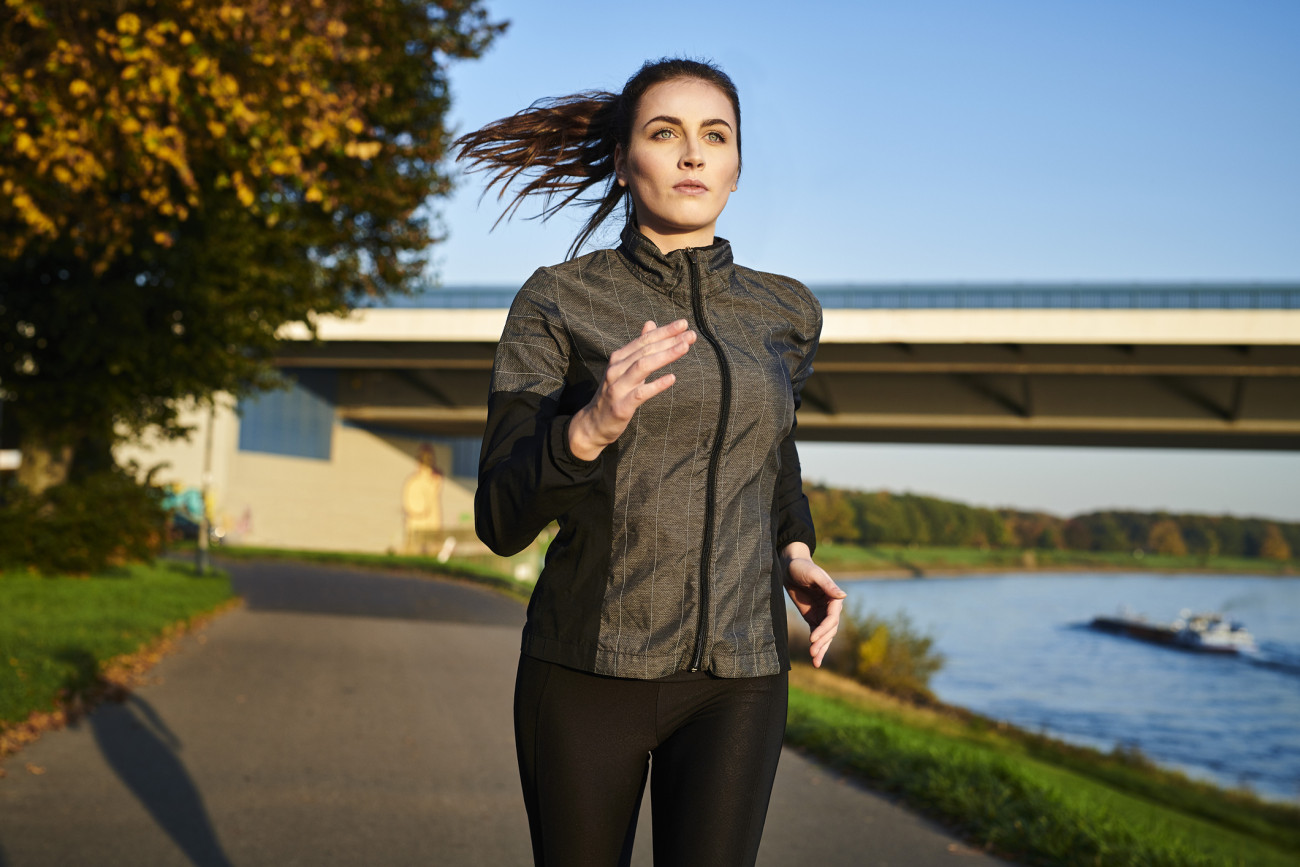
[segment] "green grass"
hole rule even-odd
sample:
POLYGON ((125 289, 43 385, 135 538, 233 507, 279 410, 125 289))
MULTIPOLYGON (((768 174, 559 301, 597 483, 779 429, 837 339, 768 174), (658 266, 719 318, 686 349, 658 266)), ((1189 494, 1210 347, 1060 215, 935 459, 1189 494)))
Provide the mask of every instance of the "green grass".
POLYGON ((418 572, 443 577, 460 578, 484 585, 524 601, 529 600, 534 582, 517 580, 507 573, 510 561, 492 556, 477 559, 453 558, 441 563, 435 556, 384 554, 357 552, 319 551, 223 545, 212 549, 213 558, 246 559, 284 559, 297 561, 418 572))
POLYGON ((801 668, 796 671, 786 740, 877 788, 898 795, 912 807, 946 824, 972 843, 1023 863, 1063 865, 1295 865, 1300 853, 1300 808, 1261 802, 1248 794, 1223 791, 1122 755, 1107 755, 994 724, 973 715, 915 708, 801 668))
POLYGON ((885 546, 869 547, 824 543, 817 547, 817 559, 824 567, 837 572, 886 572, 902 570, 918 576, 937 571, 1090 569, 1136 571, 1193 571, 1229 574, 1295 574, 1300 571, 1300 559, 1272 561, 1255 558, 1219 556, 1208 557, 1147 554, 1139 558, 1128 552, 1094 552, 1055 550, 987 549, 929 546, 885 546))
POLYGON ((214 608, 232 596, 228 578, 222 575, 197 578, 189 566, 159 560, 153 565, 122 566, 88 578, 38 577, 25 573, 0 573, 0 725, 24 721, 32 711, 53 710, 60 691, 79 692, 93 686, 103 663, 113 657, 134 652, 163 633, 167 627, 214 608))

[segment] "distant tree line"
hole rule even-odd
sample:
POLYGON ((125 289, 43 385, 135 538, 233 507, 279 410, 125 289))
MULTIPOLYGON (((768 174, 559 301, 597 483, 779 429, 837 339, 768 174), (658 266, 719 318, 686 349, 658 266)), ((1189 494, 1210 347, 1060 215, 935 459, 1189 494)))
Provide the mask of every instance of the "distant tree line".
POLYGON ((1179 556, 1238 556, 1285 560, 1300 550, 1300 523, 1273 521, 1257 518, 1121 511, 1098 511, 1066 518, 1042 512, 982 508, 922 495, 847 490, 812 484, 806 488, 819 538, 826 542, 867 546, 906 545, 1094 551, 1138 551, 1179 556))

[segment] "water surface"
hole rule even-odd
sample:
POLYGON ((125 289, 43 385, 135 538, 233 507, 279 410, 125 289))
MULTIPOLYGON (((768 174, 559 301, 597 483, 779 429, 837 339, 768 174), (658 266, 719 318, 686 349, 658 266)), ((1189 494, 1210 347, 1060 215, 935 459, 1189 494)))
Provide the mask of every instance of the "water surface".
POLYGON ((905 610, 918 627, 932 635, 947 661, 930 685, 941 699, 1017 725, 1108 750, 1118 744, 1133 745, 1158 762, 1227 786, 1246 785, 1268 798, 1300 801, 1300 579, 1236 576, 1058 573, 1040 573, 920 579, 842 581, 854 605, 883 615, 905 610), (1113 614, 1123 607, 1165 623, 1177 617, 1180 610, 1219 611, 1245 624, 1260 644, 1260 653, 1252 658, 1196 654, 1089 630, 1085 625, 1094 615, 1113 614))

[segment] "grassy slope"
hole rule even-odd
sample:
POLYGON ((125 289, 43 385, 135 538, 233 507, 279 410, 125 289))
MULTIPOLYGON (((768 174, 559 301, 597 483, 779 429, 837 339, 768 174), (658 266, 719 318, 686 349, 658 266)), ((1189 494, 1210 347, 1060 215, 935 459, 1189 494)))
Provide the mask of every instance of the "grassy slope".
POLYGON ((1225 792, 1175 774, 1001 726, 962 712, 916 708, 879 695, 846 680, 801 666, 794 670, 788 740, 879 788, 898 794, 913 807, 952 826, 973 842, 1023 862, 1059 864, 1278 865, 1295 864, 1300 853, 1300 808, 1262 803, 1247 795, 1225 792))
POLYGON ((226 576, 195 578, 190 567, 159 560, 155 565, 136 565, 119 568, 87 579, 59 577, 41 578, 22 573, 0 573, 0 724, 24 720, 32 711, 52 709, 61 690, 82 691, 94 683, 105 660, 136 651, 173 625, 210 610, 232 597, 226 576))

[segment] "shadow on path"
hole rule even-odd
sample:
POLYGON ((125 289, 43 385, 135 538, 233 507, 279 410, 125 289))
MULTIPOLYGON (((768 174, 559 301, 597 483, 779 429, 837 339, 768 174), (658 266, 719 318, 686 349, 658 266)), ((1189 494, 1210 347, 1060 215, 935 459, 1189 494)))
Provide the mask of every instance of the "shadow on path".
POLYGON ((518 601, 478 586, 446 580, 430 580, 414 575, 287 561, 265 560, 261 561, 221 561, 220 566, 229 572, 235 593, 244 598, 249 610, 377 617, 484 625, 523 626, 525 607, 518 601))
POLYGON ((230 867, 230 862, 223 850, 205 808, 201 794, 189 776, 179 755, 183 745, 149 704, 137 696, 129 695, 122 702, 104 704, 88 717, 97 744, 110 767, 196 867, 230 867))

